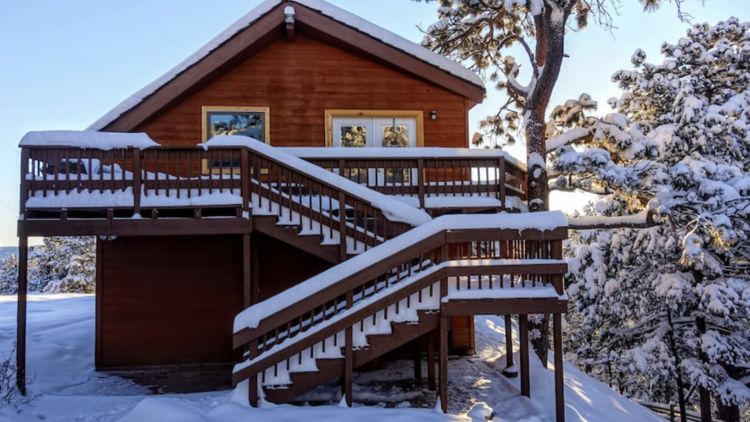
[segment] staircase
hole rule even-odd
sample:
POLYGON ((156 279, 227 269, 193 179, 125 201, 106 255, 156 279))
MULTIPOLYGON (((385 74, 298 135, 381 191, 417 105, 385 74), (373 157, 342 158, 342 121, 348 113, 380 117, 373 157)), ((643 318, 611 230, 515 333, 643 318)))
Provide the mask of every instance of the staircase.
POLYGON ((318 386, 340 377, 344 379, 344 394, 350 403, 352 370, 373 359, 439 328, 449 315, 555 312, 565 312, 566 305, 561 279, 568 267, 561 258, 563 240, 567 234, 565 228, 557 226, 546 229, 524 228, 523 215, 466 215, 440 217, 358 255, 276 296, 246 309, 235 318, 234 348, 246 348, 246 360, 235 367, 233 377, 234 384, 249 380, 250 402, 255 405, 260 397, 275 403, 287 402, 318 386))

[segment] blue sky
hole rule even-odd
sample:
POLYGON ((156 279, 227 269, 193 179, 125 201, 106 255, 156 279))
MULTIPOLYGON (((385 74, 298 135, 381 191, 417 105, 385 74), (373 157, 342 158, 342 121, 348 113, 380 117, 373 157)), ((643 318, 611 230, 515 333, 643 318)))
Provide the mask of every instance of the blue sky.
MULTIPOLYGON (((30 130, 83 129, 118 103, 174 66, 259 3, 261 0, 224 0, 217 2, 190 0, 80 0, 60 1, 25 0, 3 3, 0 7, 0 54, 3 59, 0 65, 0 246, 16 244, 15 230, 18 211, 19 162, 18 140, 30 130)), ((566 49, 571 58, 566 59, 552 103, 558 103, 586 92, 601 103, 618 92, 609 77, 615 70, 631 68, 629 58, 636 48, 643 48, 652 60, 658 60, 659 47, 663 41, 673 42, 683 35, 687 26, 676 18, 676 7, 666 2, 657 13, 643 14, 637 0, 623 0, 618 15, 614 16, 617 28, 609 32, 594 25, 584 31, 569 34, 566 40, 566 49)), ((428 25, 435 20, 436 3, 417 3, 407 0, 328 0, 336 5, 416 42, 423 38, 416 25, 428 25)), ((685 9, 694 16, 694 21, 714 23, 732 16, 750 21, 750 3, 746 0, 706 0, 704 7, 700 0, 686 0, 685 9)), ((475 122, 495 109, 501 100, 499 95, 491 93, 483 104, 472 110, 472 131, 476 130, 475 122)), ((581 197, 567 197, 553 201, 553 208, 571 209, 581 205, 581 197)), ((520 145, 510 151, 521 158, 524 148, 520 145)))

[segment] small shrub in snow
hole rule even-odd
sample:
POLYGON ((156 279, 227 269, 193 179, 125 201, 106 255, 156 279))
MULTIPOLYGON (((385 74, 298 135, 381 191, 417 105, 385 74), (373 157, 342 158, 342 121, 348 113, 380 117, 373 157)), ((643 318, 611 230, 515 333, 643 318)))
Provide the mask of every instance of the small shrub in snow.
MULTIPOLYGON (((21 395, 16 385, 17 368, 15 362, 15 341, 13 348, 8 356, 4 355, 0 356, 0 411, 5 408, 13 408, 20 413, 21 407, 33 401, 37 396, 29 393, 25 396, 21 395)), ((27 381, 27 385, 32 383, 27 381)))

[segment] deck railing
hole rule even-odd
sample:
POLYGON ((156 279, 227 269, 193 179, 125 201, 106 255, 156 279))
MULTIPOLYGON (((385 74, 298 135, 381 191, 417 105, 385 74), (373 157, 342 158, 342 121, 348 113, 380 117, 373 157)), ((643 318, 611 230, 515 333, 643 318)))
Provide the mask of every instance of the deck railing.
MULTIPOLYGON (((309 180, 297 170, 253 151, 243 152, 243 148, 231 147, 205 149, 198 147, 156 147, 142 150, 136 149, 99 150, 64 147, 22 147, 22 164, 21 209, 55 209, 56 200, 38 199, 88 191, 95 194, 86 202, 76 203, 78 208, 97 208, 96 199, 109 200, 107 209, 131 211, 140 214, 143 207, 151 210, 200 204, 205 208, 219 205, 223 201, 234 201, 246 211, 253 199, 277 199, 289 202, 289 211, 296 208, 292 197, 311 194, 318 200, 317 209, 330 208, 338 202, 338 190, 319 181, 309 180), (260 189, 252 180, 271 183, 276 191, 260 189), (131 193, 129 197, 119 192, 131 193), (27 204, 29 198, 37 199, 27 204), (279 198, 278 193, 288 194, 279 198)), ((376 156, 326 156, 325 149, 313 156, 293 152, 296 148, 284 148, 301 158, 381 193, 403 197, 404 201, 421 208, 451 208, 451 204, 462 203, 451 199, 471 197, 488 208, 504 209, 517 208, 508 198, 526 199, 525 185, 526 173, 519 165, 501 155, 490 156, 470 151, 459 157, 441 157, 419 156, 412 158, 376 156)), ((349 212, 364 213, 363 203, 352 203, 349 212)))
POLYGON ((107 212, 107 218, 140 216, 157 218, 160 212, 177 209, 192 209, 198 219, 205 210, 219 207, 236 209, 236 217, 249 218, 249 213, 278 216, 280 221, 299 224, 301 230, 320 234, 341 244, 342 256, 346 255, 347 244, 335 233, 343 233, 354 242, 354 249, 368 249, 410 229, 410 224, 395 221, 367 199, 258 151, 245 147, 156 147, 145 149, 127 149, 105 150, 45 146, 22 147, 21 184, 21 210, 26 220, 35 218, 35 212, 48 219, 50 211, 59 213, 62 220, 75 210, 107 212))
MULTIPOLYGON (((461 154, 456 156, 432 156, 428 153, 419 153, 425 148, 410 148, 414 156, 409 157, 401 151, 396 157, 385 154, 375 154, 368 156, 368 151, 357 151, 349 155, 339 149, 336 154, 330 152, 332 148, 321 149, 301 148, 284 148, 284 150, 326 169, 372 189, 385 194, 412 198, 414 205, 423 208, 432 208, 430 204, 439 204, 444 208, 451 208, 450 204, 457 202, 445 198, 465 197, 495 199, 496 208, 513 208, 506 201, 506 197, 515 197, 522 201, 526 200, 526 171, 514 161, 506 159, 503 154, 488 154, 486 150, 461 150, 461 154)), ((491 207, 492 201, 479 202, 491 207)))

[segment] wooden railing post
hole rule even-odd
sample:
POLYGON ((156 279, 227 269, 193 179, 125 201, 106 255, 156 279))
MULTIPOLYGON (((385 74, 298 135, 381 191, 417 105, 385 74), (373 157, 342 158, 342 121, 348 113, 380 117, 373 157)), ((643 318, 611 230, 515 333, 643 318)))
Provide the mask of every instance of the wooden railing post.
POLYGON ((418 193, 419 207, 425 210, 425 183, 424 164, 424 160, 420 158, 418 161, 417 179, 418 189, 418 193))
POLYGON ((241 182, 242 208, 243 212, 250 212, 251 210, 250 204, 251 200, 250 195, 250 183, 251 171, 249 161, 249 151, 244 147, 241 151, 241 168, 240 172, 241 182))
POLYGON ((142 175, 141 164, 141 155, 142 151, 138 148, 132 148, 133 170, 133 202, 134 206, 133 210, 134 214, 140 214, 142 185, 141 182, 142 175))
MULTIPOLYGON (((250 406, 257 407, 259 398, 259 388, 258 384, 259 374, 255 374, 254 376, 249 377, 248 382, 248 398, 250 406)), ((258 356, 258 339, 256 338, 249 342, 248 347, 248 360, 251 360, 258 356)))
POLYGON ((432 391, 436 390, 435 364, 435 331, 431 331, 427 336, 427 346, 428 376, 428 389, 432 391))
MULTIPOLYGON (((559 260, 563 258, 562 244, 562 240, 551 240, 551 258, 559 260)), ((564 295, 564 290, 563 275, 557 274, 552 276, 552 283, 555 288, 556 292, 560 295, 564 295)))
POLYGON ((346 260, 347 254, 347 247, 346 224, 346 205, 345 203, 346 199, 345 194, 343 190, 339 190, 338 198, 339 204, 339 226, 340 248, 340 261, 342 262, 346 260))
POLYGON ((29 191, 28 186, 29 182, 27 178, 29 174, 29 166, 30 152, 27 147, 22 147, 21 155, 20 178, 20 196, 19 207, 18 211, 20 216, 24 216, 26 214, 25 209, 29 191))
POLYGON ((506 191, 505 184, 506 184, 505 161, 505 157, 500 157, 498 160, 498 181, 497 179, 498 198, 501 203, 502 209, 506 209, 506 201, 505 203, 506 191))
MULTIPOLYGON (((350 325, 345 328, 345 348, 344 371, 344 394, 347 406, 352 407, 352 389, 353 367, 353 327, 350 325)), ((349 291, 347 294, 347 301, 346 308, 349 309, 353 306, 353 292, 349 291)))

